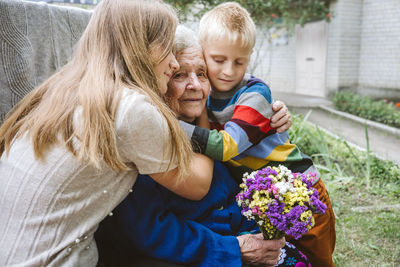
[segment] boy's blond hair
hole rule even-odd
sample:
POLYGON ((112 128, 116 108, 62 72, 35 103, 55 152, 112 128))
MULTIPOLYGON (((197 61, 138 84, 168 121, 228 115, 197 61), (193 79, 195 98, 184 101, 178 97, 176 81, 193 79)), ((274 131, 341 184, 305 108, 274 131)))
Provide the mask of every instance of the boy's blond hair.
POLYGON ((229 41, 233 43, 240 41, 242 46, 251 49, 254 47, 256 40, 256 27, 247 10, 245 9, 237 3, 233 2, 227 2, 217 6, 205 14, 200 20, 199 35, 199 39, 202 44, 210 40, 219 40, 223 38, 228 38, 229 41))

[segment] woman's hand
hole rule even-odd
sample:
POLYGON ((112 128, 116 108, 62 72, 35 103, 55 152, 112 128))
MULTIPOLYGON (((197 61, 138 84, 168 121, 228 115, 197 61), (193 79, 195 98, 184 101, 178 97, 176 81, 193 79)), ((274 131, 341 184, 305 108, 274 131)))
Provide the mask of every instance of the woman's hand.
POLYGON ((286 105, 281 101, 275 101, 272 106, 272 109, 275 113, 272 115, 271 120, 271 127, 276 129, 277 132, 281 133, 289 129, 292 124, 291 116, 286 105))
POLYGON ((265 266, 267 267, 276 265, 279 259, 280 253, 281 253, 280 249, 284 246, 286 241, 284 237, 278 240, 264 240, 262 233, 254 235, 255 234, 248 234, 236 237, 238 239, 243 262, 247 264, 258 266, 265 266))

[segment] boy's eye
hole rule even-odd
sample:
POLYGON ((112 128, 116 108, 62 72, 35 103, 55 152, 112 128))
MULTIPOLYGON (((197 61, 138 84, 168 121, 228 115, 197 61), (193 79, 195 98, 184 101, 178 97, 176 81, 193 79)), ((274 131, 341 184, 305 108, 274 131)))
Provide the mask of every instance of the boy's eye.
POLYGON ((236 60, 235 64, 240 66, 244 64, 243 62, 237 62, 236 60))
POLYGON ((219 58, 213 60, 217 63, 222 63, 225 61, 222 59, 217 59, 219 58))

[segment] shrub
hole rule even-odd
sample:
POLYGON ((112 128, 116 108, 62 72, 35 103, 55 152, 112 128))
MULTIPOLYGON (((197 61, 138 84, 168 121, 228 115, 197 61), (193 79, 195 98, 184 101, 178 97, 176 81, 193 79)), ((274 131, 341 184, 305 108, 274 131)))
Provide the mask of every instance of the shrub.
POLYGON ((333 103, 338 110, 350 113, 358 116, 363 118, 375 121, 389 125, 395 127, 400 128, 400 110, 396 108, 394 104, 386 102, 382 100, 377 101, 367 96, 362 96, 349 92, 342 91, 337 93, 333 99, 333 103))

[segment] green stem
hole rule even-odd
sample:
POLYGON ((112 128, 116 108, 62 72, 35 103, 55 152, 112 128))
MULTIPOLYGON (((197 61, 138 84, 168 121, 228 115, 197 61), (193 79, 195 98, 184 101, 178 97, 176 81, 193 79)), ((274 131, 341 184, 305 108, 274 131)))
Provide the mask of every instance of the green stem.
POLYGON ((366 167, 367 167, 366 184, 368 189, 370 186, 370 145, 369 141, 368 128, 366 123, 365 125, 365 134, 366 138, 367 156, 366 167))
POLYGON ((271 237, 273 238, 269 238, 268 234, 262 226, 259 226, 260 230, 263 234, 264 240, 267 240, 280 239, 285 236, 284 233, 280 232, 281 231, 276 230, 273 236, 271 237))

